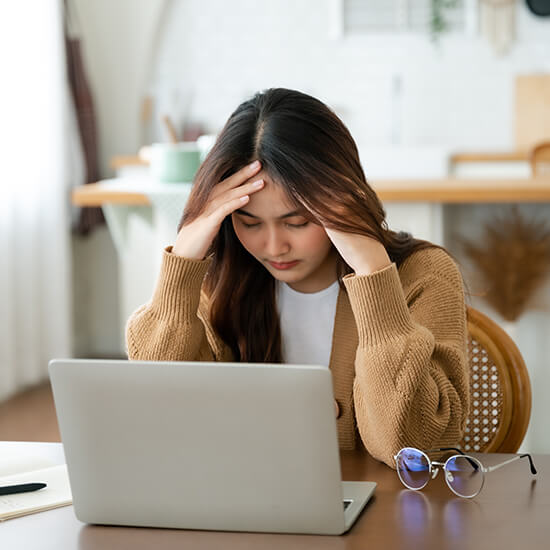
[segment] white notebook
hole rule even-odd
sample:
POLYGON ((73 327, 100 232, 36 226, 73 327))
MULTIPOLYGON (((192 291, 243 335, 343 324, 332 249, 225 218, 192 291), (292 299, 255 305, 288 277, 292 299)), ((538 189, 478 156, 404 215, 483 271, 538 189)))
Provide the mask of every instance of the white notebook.
POLYGON ((0 495, 0 521, 72 504, 72 498, 66 464, 50 466, 42 459, 33 464, 31 459, 24 459, 16 463, 6 463, 0 462, 0 487, 10 485, 25 483, 42 482, 48 484, 45 488, 32 492, 7 495, 0 495))

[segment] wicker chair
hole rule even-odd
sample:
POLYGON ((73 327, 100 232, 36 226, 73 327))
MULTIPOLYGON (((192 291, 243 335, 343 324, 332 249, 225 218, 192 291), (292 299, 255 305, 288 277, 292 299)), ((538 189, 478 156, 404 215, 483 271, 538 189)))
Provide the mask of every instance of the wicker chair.
POLYGON ((529 158, 531 169, 531 173, 533 177, 538 176, 550 176, 550 142, 543 142, 534 147, 533 148, 530 153, 529 158))
POLYGON ((517 347, 509 336, 492 320, 480 312, 468 307, 467 318, 469 336, 468 340, 470 372, 470 411, 464 437, 460 445, 463 450, 479 452, 495 452, 512 453, 517 451, 525 435, 529 422, 531 410, 531 388, 528 373, 522 357, 517 347))

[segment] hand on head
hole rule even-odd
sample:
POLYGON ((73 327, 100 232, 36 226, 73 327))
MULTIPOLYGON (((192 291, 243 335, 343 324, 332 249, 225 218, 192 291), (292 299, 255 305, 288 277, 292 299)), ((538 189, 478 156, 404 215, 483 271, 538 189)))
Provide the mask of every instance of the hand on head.
POLYGON ((244 167, 214 187, 207 205, 202 214, 191 222, 183 226, 180 230, 172 250, 174 254, 190 259, 203 260, 222 223, 225 218, 248 202, 251 194, 261 190, 264 184, 263 179, 247 183, 255 175, 261 170, 261 164, 258 160, 251 164, 244 167))
POLYGON ((389 256, 383 244, 369 236, 350 233, 325 227, 325 231, 339 253, 344 260, 354 271, 358 275, 367 275, 383 269, 391 264, 389 256))

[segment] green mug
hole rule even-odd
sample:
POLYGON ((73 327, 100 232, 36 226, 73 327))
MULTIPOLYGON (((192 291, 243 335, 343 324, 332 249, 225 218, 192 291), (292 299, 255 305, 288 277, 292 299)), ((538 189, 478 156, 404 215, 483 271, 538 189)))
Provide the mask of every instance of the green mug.
POLYGON ((150 153, 150 170, 152 174, 158 181, 165 182, 192 182, 195 175, 201 163, 201 151, 196 142, 179 142, 177 143, 154 143, 151 148, 150 153))

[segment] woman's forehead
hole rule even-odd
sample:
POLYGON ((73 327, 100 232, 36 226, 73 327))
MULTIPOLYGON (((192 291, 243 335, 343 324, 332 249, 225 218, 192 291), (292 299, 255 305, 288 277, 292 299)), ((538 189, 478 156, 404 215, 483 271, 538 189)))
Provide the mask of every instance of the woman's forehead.
POLYGON ((252 182, 262 179, 264 180, 264 186, 261 190, 250 195, 250 200, 243 209, 252 214, 258 217, 266 218, 278 218, 284 215, 297 210, 296 205, 292 203, 281 185, 275 183, 271 177, 267 173, 262 170, 259 174, 247 181, 252 182))

